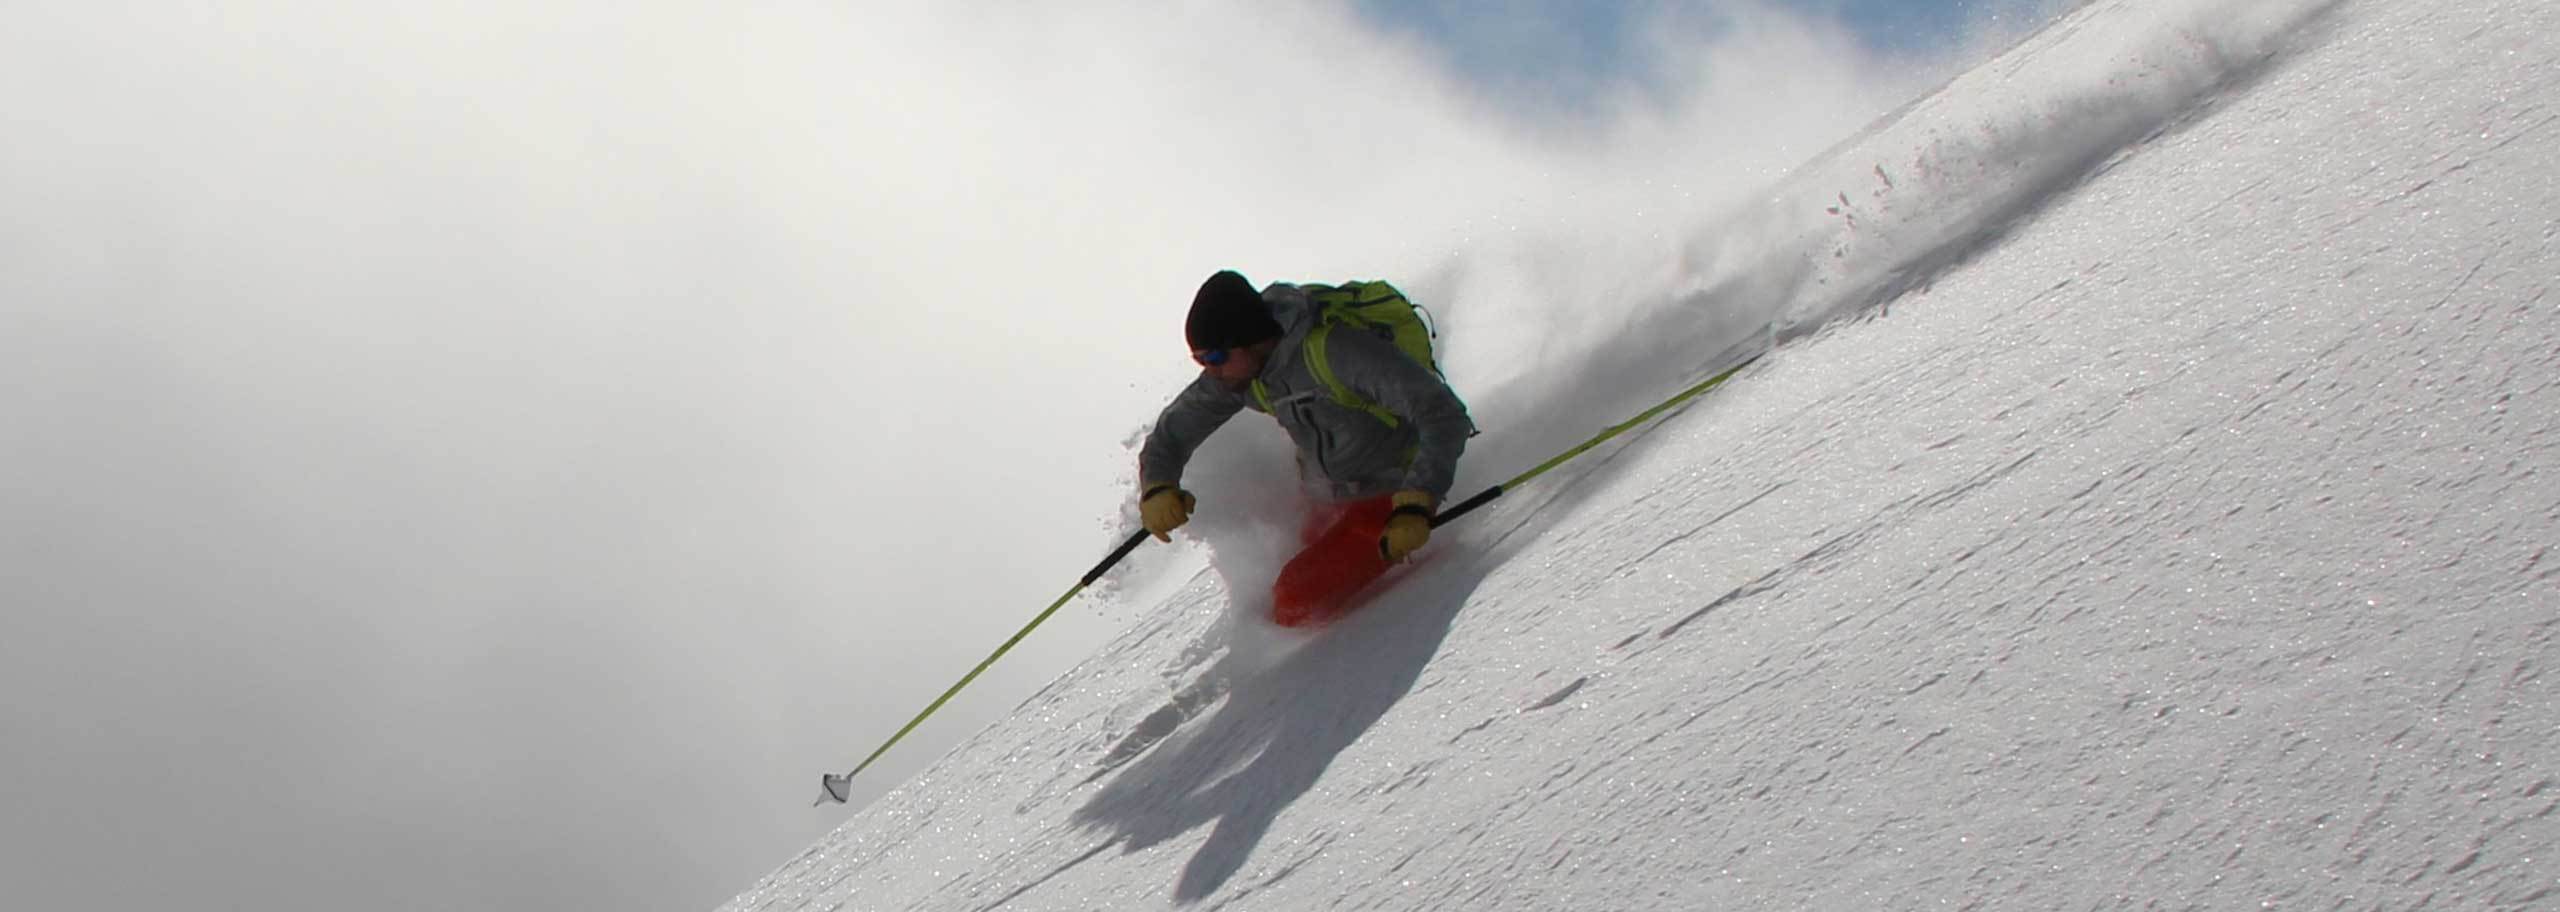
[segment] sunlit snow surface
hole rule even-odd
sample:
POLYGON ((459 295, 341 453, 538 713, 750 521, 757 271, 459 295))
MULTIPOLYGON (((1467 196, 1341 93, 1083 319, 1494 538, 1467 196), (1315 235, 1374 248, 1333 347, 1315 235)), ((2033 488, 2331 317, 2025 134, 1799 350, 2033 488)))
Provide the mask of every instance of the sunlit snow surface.
MULTIPOLYGON (((1691 352, 1674 371, 1594 358, 1590 383, 1639 406, 1774 329, 1779 349, 1699 405, 1445 530, 1428 561, 1371 609, 1303 645, 1228 620, 1218 572, 1204 574, 1097 656, 740 896, 730 909, 1290 909, 2551 908, 2560 902, 2560 682, 2548 673, 2560 610, 2560 273, 2560 6, 2539 0, 2162 2, 2090 5, 1798 172, 1757 212, 1707 222, 1655 281, 1663 306, 1618 340, 1691 352)), ((1526 459, 1534 447, 1489 445, 1469 458, 1526 459)))

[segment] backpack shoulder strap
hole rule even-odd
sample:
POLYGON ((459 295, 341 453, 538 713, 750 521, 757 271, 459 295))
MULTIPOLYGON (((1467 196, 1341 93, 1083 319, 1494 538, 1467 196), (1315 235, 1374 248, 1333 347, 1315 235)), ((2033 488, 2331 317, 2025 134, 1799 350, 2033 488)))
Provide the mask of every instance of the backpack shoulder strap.
MULTIPOLYGON (((1332 370, 1329 362, 1327 341, 1335 323, 1329 321, 1321 324, 1308 334, 1301 352, 1314 378, 1327 389, 1338 404, 1365 412, 1378 419, 1391 429, 1399 426, 1401 422, 1397 416, 1382 406, 1359 395, 1338 378, 1332 370)), ((1263 394, 1257 381, 1256 396, 1263 394)))

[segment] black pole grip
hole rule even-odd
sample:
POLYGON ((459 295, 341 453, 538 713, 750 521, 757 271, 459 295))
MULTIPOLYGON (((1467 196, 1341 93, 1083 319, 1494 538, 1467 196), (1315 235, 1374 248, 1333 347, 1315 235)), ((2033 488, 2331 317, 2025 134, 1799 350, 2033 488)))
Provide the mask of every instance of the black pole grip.
POLYGON ((1080 581, 1079 586, 1090 586, 1109 570, 1143 543, 1150 533, 1142 529, 1133 534, 1086 574, 1080 581))
POLYGON ((1431 527, 1437 528, 1450 522, 1477 508, 1498 498, 1506 492, 1502 485, 1496 485, 1438 514, 1431 520, 1431 527))

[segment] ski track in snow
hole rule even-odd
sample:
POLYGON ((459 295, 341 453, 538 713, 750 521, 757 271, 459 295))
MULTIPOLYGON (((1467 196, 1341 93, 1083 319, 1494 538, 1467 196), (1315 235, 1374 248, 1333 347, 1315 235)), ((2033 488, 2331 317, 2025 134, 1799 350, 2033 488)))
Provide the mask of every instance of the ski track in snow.
POLYGON ((2182 31, 2161 51, 2213 61, 2186 69, 2112 60, 2090 84, 2188 80, 2170 89, 2001 107, 1997 79, 2051 65, 2075 43, 2135 28, 2136 4, 2090 6, 1798 173, 1795 188, 1865 176, 1872 188, 1834 193, 1813 261, 1712 251, 1684 265, 1690 304, 1764 291, 1792 343, 1695 407, 1555 482, 1574 491, 1509 498, 1470 520, 1385 602, 1298 649, 1241 657, 1220 625, 1218 585, 1205 573, 1123 638, 731 904, 733 909, 2546 908, 2560 899, 2560 688, 2545 672, 2560 622, 2560 486, 2549 457, 2560 445, 2560 91, 2560 9, 2533 1, 2361 2, 2316 8, 2280 42, 2182 31), (2028 175, 1987 171, 2037 136, 2039 115, 2093 131, 2028 175), (1961 156, 1913 136, 1981 135, 1961 156), (1836 322, 1889 301, 1889 319, 1836 322))

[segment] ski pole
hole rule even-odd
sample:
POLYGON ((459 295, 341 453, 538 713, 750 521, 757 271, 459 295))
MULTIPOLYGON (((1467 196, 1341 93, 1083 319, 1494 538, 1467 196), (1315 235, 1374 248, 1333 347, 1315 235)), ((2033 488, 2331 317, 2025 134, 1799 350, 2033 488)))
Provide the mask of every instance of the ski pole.
MULTIPOLYGON (((1136 531, 1069 589, 846 774, 822 774, 822 795, 814 804, 849 801, 850 780, 871 765, 1046 620, 1143 543, 1148 532, 1136 531)), ((1514 478, 1479 493, 1436 515, 1430 523, 1434 528, 1445 525, 1545 473, 1727 381, 1758 359, 1757 354, 1703 381, 1624 422, 1607 428, 1597 435, 1514 478)))
POLYGON ((1631 429, 1640 426, 1669 410, 1723 383, 1757 360, 1756 354, 1736 365, 1709 378, 1632 418, 1614 426, 1510 480, 1493 486, 1436 515, 1430 523, 1435 528, 1444 525, 1500 497, 1509 491, 1631 429))
POLYGON ((1062 595, 913 718, 848 773, 822 775, 822 796, 813 806, 830 800, 840 803, 848 802, 850 781, 889 750, 1056 612, 1142 544, 1148 533, 1141 530, 1134 533, 1080 579, 1078 583, 1062 595))

